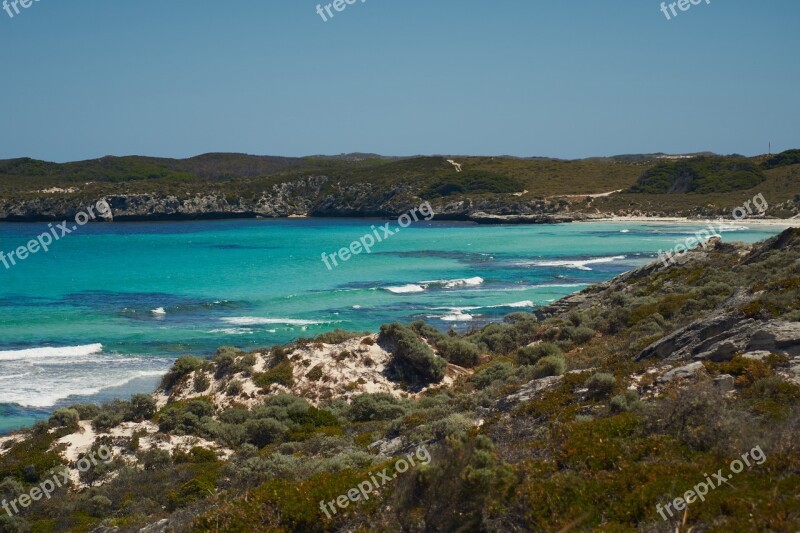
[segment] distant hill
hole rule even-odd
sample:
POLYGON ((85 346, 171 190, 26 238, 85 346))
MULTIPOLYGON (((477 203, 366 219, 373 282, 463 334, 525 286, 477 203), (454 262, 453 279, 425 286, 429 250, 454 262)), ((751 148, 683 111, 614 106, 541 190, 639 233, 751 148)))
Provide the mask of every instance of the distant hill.
POLYGON ((800 164, 800 149, 793 149, 781 153, 770 158, 762 164, 765 169, 772 169, 791 165, 800 164))
POLYGON ((757 164, 741 157, 706 157, 701 157, 660 163, 644 172, 630 191, 636 193, 662 194, 673 193, 699 193, 703 194, 727 192, 751 189, 764 181, 765 177, 757 164))
POLYGON ((771 158, 742 156, 645 154, 574 160, 496 156, 430 156, 392 157, 366 153, 300 157, 261 156, 233 153, 211 153, 183 159, 138 156, 108 157, 67 163, 55 163, 26 158, 0 160, 0 221, 62 220, 101 198, 114 199, 115 220, 281 217, 294 215, 317 216, 393 216, 428 199, 445 219, 472 220, 475 213, 486 215, 531 216, 531 220, 544 220, 539 215, 555 215, 568 219, 608 215, 695 216, 722 216, 757 193, 763 193, 770 203, 770 216, 789 217, 800 212, 797 190, 800 150, 792 150, 771 158), (463 170, 459 172, 448 160, 455 160, 463 170))

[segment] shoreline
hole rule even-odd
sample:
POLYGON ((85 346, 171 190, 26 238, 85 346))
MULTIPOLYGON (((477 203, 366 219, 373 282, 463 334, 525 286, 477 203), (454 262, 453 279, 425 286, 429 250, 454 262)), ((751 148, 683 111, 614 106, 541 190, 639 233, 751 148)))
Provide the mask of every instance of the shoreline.
POLYGON ((800 227, 800 218, 784 219, 770 219, 748 218, 737 219, 729 218, 704 218, 693 219, 686 217, 658 217, 636 216, 607 216, 609 217, 593 218, 574 221, 579 223, 592 222, 605 222, 622 223, 626 222, 637 223, 654 223, 699 224, 712 224, 720 222, 729 223, 734 223, 772 227, 782 227, 786 228, 795 227, 800 227))
MULTIPOLYGON (((602 215, 600 216, 576 217, 570 220, 554 221, 545 222, 541 221, 500 221, 489 223, 482 222, 465 218, 434 218, 428 222, 435 223, 440 222, 449 223, 456 222, 471 223, 477 226, 502 225, 515 226, 524 225, 537 226, 556 225, 561 224, 601 222, 606 223, 661 223, 684 224, 706 224, 722 222, 729 223, 738 223, 782 228, 800 227, 800 218, 777 219, 744 218, 739 220, 731 218, 704 218, 632 216, 602 215)), ((242 217, 236 216, 222 217, 166 218, 157 217, 132 220, 127 219, 110 221, 90 221, 90 224, 124 224, 188 222, 221 221, 240 221, 323 220, 393 220, 393 217, 373 216, 353 216, 341 217, 298 215, 291 215, 283 217, 242 217)), ((57 219, 44 219, 21 220, 0 219, 0 224, 16 225, 52 222, 57 219)))

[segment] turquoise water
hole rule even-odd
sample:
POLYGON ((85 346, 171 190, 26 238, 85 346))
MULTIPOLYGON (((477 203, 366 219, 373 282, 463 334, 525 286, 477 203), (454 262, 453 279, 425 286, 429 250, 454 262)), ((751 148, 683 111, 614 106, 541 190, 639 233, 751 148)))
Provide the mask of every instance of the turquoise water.
MULTIPOLYGON (((223 344, 247 348, 268 346, 334 329, 376 330, 382 322, 424 319, 442 329, 478 327, 511 312, 539 306, 642 264, 704 226, 618 223, 589 223, 547 226, 479 226, 466 223, 418 222, 374 246, 371 254, 356 255, 329 271, 320 255, 341 249, 386 222, 361 219, 293 219, 287 220, 215 221, 86 225, 51 245, 49 253, 38 252, 7 270, 0 263, 0 431, 25 425, 60 405, 79 401, 96 401, 151 390, 176 356, 189 353, 207 355, 223 344)), ((0 224, 0 249, 8 253, 48 229, 46 224, 0 224)), ((739 229, 725 235, 727 240, 757 241, 776 233, 778 229, 739 229)))

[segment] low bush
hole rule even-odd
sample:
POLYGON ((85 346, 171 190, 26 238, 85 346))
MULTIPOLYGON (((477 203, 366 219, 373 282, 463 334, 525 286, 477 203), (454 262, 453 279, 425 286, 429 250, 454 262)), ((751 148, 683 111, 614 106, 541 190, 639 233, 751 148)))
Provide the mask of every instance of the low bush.
POLYGON ((136 394, 131 398, 130 405, 130 412, 126 418, 130 421, 139 421, 151 419, 157 412, 157 403, 149 394, 136 394))
POLYGON ((285 359, 276 366, 265 372, 254 374, 253 379, 254 383, 263 389, 269 389, 272 384, 280 384, 290 388, 294 382, 292 363, 287 359, 285 359))
POLYGON ((340 344, 352 339, 369 335, 369 332, 352 332, 340 329, 335 329, 335 330, 321 334, 311 341, 315 343, 332 344, 340 344))
POLYGON ((537 363, 541 359, 545 357, 554 357, 563 358, 565 353, 555 344, 551 342, 542 342, 532 346, 528 346, 521 348, 517 351, 517 359, 520 364, 533 365, 537 363))
POLYGON ((487 388, 493 383, 497 381, 504 381, 514 373, 514 368, 511 363, 503 361, 497 361, 479 369, 470 379, 476 388, 481 389, 487 388))
POLYGON ((194 384, 193 388, 196 393, 202 393, 208 390, 211 383, 209 377, 204 373, 197 373, 195 377, 194 384))
POLYGON ((245 424, 245 429, 248 442, 260 448, 272 443, 281 441, 288 430, 287 426, 272 418, 258 419, 248 420, 245 424))
POLYGON ((189 434, 202 436, 206 433, 203 428, 205 423, 212 420, 211 418, 215 413, 214 407, 208 399, 198 399, 185 400, 169 404, 162 409, 158 414, 159 431, 167 433, 171 431, 179 435, 184 435, 189 434))
POLYGON ((616 378, 612 375, 607 373, 596 373, 589 378, 585 383, 585 385, 588 389, 588 394, 590 398, 598 399, 608 397, 613 391, 616 386, 617 382, 616 378))
POLYGON ((417 337, 414 332, 398 323, 381 325, 380 342, 389 346, 392 356, 390 367, 402 380, 412 386, 422 386, 431 383, 438 383, 443 379, 446 366, 445 360, 434 354, 432 350, 417 337))
POLYGON ((471 368, 478 364, 480 357, 480 350, 476 345, 463 339, 444 337, 436 343, 436 346, 442 356, 449 362, 456 365, 467 368, 471 368))
POLYGON ((532 368, 531 372, 534 379, 538 379, 551 376, 558 376, 564 374, 566 368, 566 364, 563 357, 553 356, 547 356, 540 359, 532 368))
POLYGON ((386 393, 374 393, 372 394, 364 394, 354 397, 351 403, 350 410, 350 417, 357 422, 366 422, 376 420, 391 420, 404 415, 406 411, 399 400, 390 394, 386 393))
POLYGON ((183 356, 176 361, 171 369, 162 379, 161 386, 164 390, 169 391, 182 381, 186 376, 195 371, 208 366, 209 362, 198 357, 194 356, 183 356))
POLYGON ((64 408, 60 408, 55 411, 49 419, 49 424, 54 427, 62 427, 74 430, 78 429, 78 424, 80 420, 80 415, 78 411, 74 409, 64 408))
POLYGON ((609 400, 609 407, 612 413, 622 413, 630 410, 635 406, 639 404, 639 396, 637 392, 633 390, 627 390, 622 394, 616 395, 609 400))
POLYGON ((226 394, 229 396, 237 396, 241 394, 243 390, 243 385, 241 381, 237 380, 232 380, 228 385, 226 389, 226 394))

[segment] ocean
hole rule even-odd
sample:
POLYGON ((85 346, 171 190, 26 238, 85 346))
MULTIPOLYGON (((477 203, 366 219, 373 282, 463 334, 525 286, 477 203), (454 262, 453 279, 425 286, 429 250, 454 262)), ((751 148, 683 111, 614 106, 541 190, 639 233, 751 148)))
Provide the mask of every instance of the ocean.
MULTIPOLYGON (((84 226, 8 269, 0 265, 0 433, 31 425, 57 408, 71 403, 126 398, 137 392, 151 392, 174 359, 184 354, 209 355, 224 344, 249 349, 275 345, 337 328, 372 332, 385 322, 424 320, 444 330, 478 328, 511 312, 530 310, 646 263, 706 225, 597 222, 553 225, 486 226, 457 222, 419 221, 378 243, 366 254, 354 255, 329 270, 321 256, 347 247, 386 222, 367 219, 283 219, 95 224, 84 226)), ((12 251, 47 230, 47 223, 0 224, 0 251, 12 251)), ((778 233, 779 229, 742 224, 724 231, 725 240, 757 241, 778 233)))

